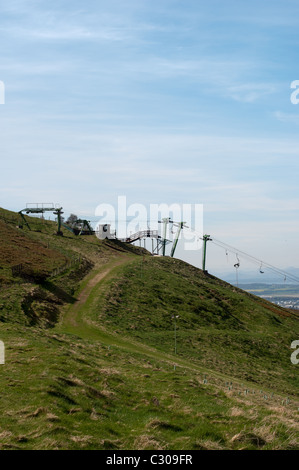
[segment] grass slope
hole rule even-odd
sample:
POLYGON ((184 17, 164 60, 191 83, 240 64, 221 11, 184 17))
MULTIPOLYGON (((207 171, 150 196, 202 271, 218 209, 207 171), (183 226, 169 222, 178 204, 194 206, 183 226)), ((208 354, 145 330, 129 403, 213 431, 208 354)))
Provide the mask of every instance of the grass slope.
POLYGON ((174 323, 173 316, 180 315, 176 322, 177 351, 179 356, 199 364, 239 378, 268 386, 272 388, 296 395, 298 390, 299 381, 298 372, 290 360, 290 344, 299 334, 299 315, 288 311, 238 289, 214 277, 205 275, 199 270, 181 261, 168 258, 149 258, 131 265, 125 266, 122 271, 106 290, 104 298, 94 303, 94 310, 89 309, 95 321, 97 316, 102 326, 124 333, 158 349, 170 353, 174 351, 174 323))
POLYGON ((1 238, 0 338, 6 345, 6 364, 0 366, 0 449, 299 449, 298 404, 296 367, 290 363, 290 341, 298 337, 298 320, 288 312, 230 286, 217 279, 204 276, 201 271, 177 260, 145 256, 145 251, 119 243, 101 242, 94 237, 75 237, 67 231, 62 238, 55 236, 55 223, 29 219, 31 227, 41 231, 16 230, 17 215, 0 209, 0 219, 5 223, 1 238), (12 276, 10 265, 20 259, 32 269, 29 273, 12 276), (174 354, 173 314, 177 314, 177 355, 174 354), (57 265, 64 268, 54 276, 51 269, 57 265))

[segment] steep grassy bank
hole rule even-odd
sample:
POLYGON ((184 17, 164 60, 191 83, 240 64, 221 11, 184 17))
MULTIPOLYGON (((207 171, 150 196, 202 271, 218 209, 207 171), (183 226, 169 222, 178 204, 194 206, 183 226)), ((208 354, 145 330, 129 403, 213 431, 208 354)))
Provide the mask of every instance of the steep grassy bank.
MULTIPOLYGON (((25 225, 22 230, 17 227, 19 220, 18 214, 0 208, 0 321, 5 322, 16 322, 26 325, 35 325, 52 326, 56 323, 63 305, 76 302, 74 294, 80 282, 94 267, 101 266, 118 256, 120 252, 126 250, 106 241, 100 242, 95 236, 85 236, 77 237, 65 229, 63 238, 56 235, 57 225, 52 221, 26 216, 31 232, 25 225)), ((134 253, 134 247, 129 249, 134 253)))
POLYGON ((298 372, 290 360, 290 344, 299 334, 299 316, 240 290, 216 278, 204 275, 201 271, 181 261, 168 258, 149 258, 124 267, 121 274, 107 286, 106 293, 99 298, 99 303, 95 302, 93 318, 109 329, 124 333, 156 348, 169 353, 174 352, 174 332, 176 336, 176 347, 178 356, 186 358, 196 363, 242 379, 262 384, 296 395, 299 383, 298 372))

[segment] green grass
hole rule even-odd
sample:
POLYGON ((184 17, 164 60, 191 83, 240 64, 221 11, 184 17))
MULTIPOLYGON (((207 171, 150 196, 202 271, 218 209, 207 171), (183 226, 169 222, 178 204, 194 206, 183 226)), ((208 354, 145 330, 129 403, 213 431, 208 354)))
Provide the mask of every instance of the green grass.
POLYGON ((284 392, 296 395, 299 383, 298 374, 290 360, 290 344, 298 332, 298 317, 265 301, 237 289, 217 279, 204 276, 202 272, 177 260, 149 258, 123 267, 121 273, 100 292, 94 302, 90 303, 87 315, 106 328, 129 336, 169 354, 174 352, 174 323, 173 316, 180 315, 176 321, 177 355, 195 363, 241 379, 263 384, 284 392))
POLYGON ((208 384, 204 384, 204 374, 180 367, 175 370, 166 362, 147 358, 141 354, 129 352, 115 346, 108 346, 99 342, 83 340, 75 336, 56 334, 48 330, 38 330, 7 325, 0 333, 7 346, 6 365, 1 368, 0 436, 2 449, 177 449, 296 448, 297 444, 295 433, 296 419, 292 405, 282 406, 278 397, 266 402, 263 397, 252 391, 246 396, 241 386, 234 384, 235 390, 229 392, 224 383, 207 375, 208 384))
POLYGON ((0 338, 6 345, 6 364, 0 366, 0 449, 183 449, 299 449, 298 410, 298 370, 290 361, 290 344, 298 335, 298 318, 290 312, 237 289, 215 278, 204 276, 201 271, 178 260, 145 256, 144 250, 109 241, 101 242, 94 237, 74 237, 68 232, 62 237, 55 236, 55 223, 35 222, 41 231, 16 230, 16 214, 0 209, 0 219, 5 219, 5 229, 0 236, 2 251, 0 303, 0 338), (37 270, 37 277, 12 276, 3 258, 13 252, 28 261, 34 251, 32 262, 37 270), (49 260, 35 246, 54 251, 57 261, 80 257, 80 261, 53 277, 38 276, 51 268, 49 260), (174 330, 173 315, 177 315, 177 355, 174 354, 174 330), (16 244, 11 244, 7 232, 14 233, 16 244), (24 251, 24 243, 28 245, 28 252, 24 251))

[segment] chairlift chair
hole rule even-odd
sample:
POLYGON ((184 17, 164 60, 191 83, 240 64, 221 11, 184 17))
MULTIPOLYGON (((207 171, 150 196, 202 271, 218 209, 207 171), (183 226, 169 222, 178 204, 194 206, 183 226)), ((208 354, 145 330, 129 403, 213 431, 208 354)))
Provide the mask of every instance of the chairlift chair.
POLYGON ((234 264, 234 266, 237 270, 240 266, 240 261, 237 254, 236 253, 237 262, 238 263, 234 264))

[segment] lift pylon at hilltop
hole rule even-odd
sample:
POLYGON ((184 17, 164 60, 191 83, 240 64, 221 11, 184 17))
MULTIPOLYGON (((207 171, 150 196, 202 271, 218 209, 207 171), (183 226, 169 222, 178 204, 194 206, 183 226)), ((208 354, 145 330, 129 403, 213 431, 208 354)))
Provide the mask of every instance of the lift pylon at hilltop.
POLYGON ((24 214, 43 214, 46 212, 51 212, 57 216, 58 226, 57 231, 57 235, 63 235, 61 230, 62 220, 62 207, 54 206, 54 203, 28 203, 25 208, 18 212, 20 216, 21 220, 19 224, 19 228, 23 228, 23 224, 27 226, 27 227, 31 232, 31 228, 24 214))

